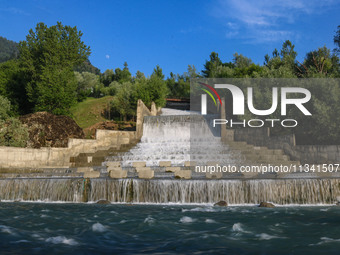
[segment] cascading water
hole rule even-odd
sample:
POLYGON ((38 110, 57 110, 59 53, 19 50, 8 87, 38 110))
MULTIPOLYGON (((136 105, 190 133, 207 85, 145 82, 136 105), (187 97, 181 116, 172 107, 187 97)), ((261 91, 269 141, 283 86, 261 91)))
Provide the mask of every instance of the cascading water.
POLYGON ((88 183, 84 183, 83 179, 14 179, 0 180, 0 188, 1 200, 41 201, 94 202, 103 199, 113 202, 152 203, 213 203, 220 200, 224 200, 231 204, 257 204, 263 201, 270 201, 277 204, 333 204, 340 195, 340 179, 291 179, 269 180, 191 180, 184 181, 180 180, 158 180, 124 179, 119 180, 100 178, 102 179, 93 179, 88 183))
MULTIPOLYGON (((218 180, 183 180, 158 178, 149 180, 137 179, 118 179, 102 178, 94 179, 72 178, 9 178, 0 180, 0 200, 19 201, 38 201, 93 202, 103 199, 113 202, 152 203, 213 203, 220 200, 224 200, 231 204, 257 204, 263 201, 270 201, 277 204, 333 204, 340 195, 340 179, 318 179, 314 178, 284 179, 240 179, 228 180, 224 179, 218 180)), ((133 161, 146 161, 148 166, 157 166, 160 161, 170 161, 175 165, 182 165, 184 161, 191 160, 202 162, 217 160, 231 164, 241 162, 238 154, 232 154, 228 148, 220 142, 220 137, 214 136, 203 118, 197 115, 188 115, 176 116, 169 116, 146 117, 144 123, 144 134, 140 143, 129 152, 108 159, 122 162, 123 166, 130 166, 133 161)))
POLYGON ((128 152, 107 158, 107 161, 121 161, 123 167, 128 167, 132 165, 132 162, 141 161, 146 161, 146 166, 158 166, 160 161, 171 161, 172 165, 183 165, 185 161, 194 161, 199 164, 203 164, 209 162, 218 162, 222 164, 236 164, 240 162, 241 155, 230 151, 227 145, 221 143, 221 138, 214 135, 207 122, 201 115, 193 114, 188 115, 186 111, 166 111, 165 109, 166 114, 181 113, 187 115, 166 115, 145 117, 143 127, 143 135, 139 144, 128 152))

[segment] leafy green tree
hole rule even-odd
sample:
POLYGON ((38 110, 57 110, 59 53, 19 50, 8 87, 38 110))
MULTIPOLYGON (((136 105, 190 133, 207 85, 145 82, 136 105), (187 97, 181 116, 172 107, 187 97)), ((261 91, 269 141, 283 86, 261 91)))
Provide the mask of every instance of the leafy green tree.
POLYGON ((134 76, 134 80, 146 79, 145 78, 144 72, 143 74, 142 72, 138 70, 136 73, 135 78, 134 76))
POLYGON ((206 62, 204 65, 204 70, 202 70, 202 73, 204 77, 209 78, 215 77, 215 72, 218 67, 222 65, 222 62, 218 56, 218 53, 214 52, 213 51, 210 55, 210 59, 206 61, 206 62))
POLYGON ((336 55, 331 53, 330 49, 325 46, 308 53, 305 58, 303 64, 300 64, 299 69, 302 76, 307 77, 338 77, 339 73, 339 59, 336 55))
POLYGON ((11 105, 10 101, 6 98, 0 95, 0 146, 8 146, 21 147, 25 147, 28 140, 28 131, 26 127, 16 118, 10 117, 11 113, 11 105))
POLYGON ((164 75, 162 70, 158 64, 155 69, 154 67, 154 69, 153 72, 151 76, 151 77, 155 77, 155 76, 163 80, 165 76, 164 75))
POLYGON ((234 53, 233 57, 233 62, 236 68, 245 68, 249 67, 253 63, 251 59, 244 56, 242 54, 234 53))
POLYGON ((92 73, 86 72, 78 73, 80 72, 74 72, 77 82, 77 98, 79 102, 82 101, 87 97, 91 95, 94 96, 94 91, 99 87, 104 87, 102 86, 101 86, 100 79, 99 75, 96 75, 92 73))
POLYGON ((11 60, 0 64, 0 94, 6 98, 11 101, 11 111, 14 115, 19 114, 24 114, 28 113, 31 106, 28 100, 25 84, 24 75, 21 69, 17 60, 11 60))
POLYGON ((273 52, 271 57, 267 54, 265 57, 265 62, 260 75, 261 77, 272 78, 297 78, 297 65, 296 60, 297 52, 294 50, 295 46, 287 39, 283 44, 280 53, 276 48, 273 52))
POLYGON ((135 85, 130 82, 125 82, 121 84, 119 82, 118 84, 117 91, 112 103, 113 112, 117 112, 122 116, 124 121, 128 121, 127 120, 128 117, 132 117, 135 115, 137 103, 135 85))
POLYGON ((25 147, 26 147, 29 136, 28 129, 16 118, 10 118, 6 120, 0 120, 0 146, 25 147))
POLYGON ((38 23, 34 32, 31 28, 28 34, 25 41, 20 42, 19 48, 20 52, 20 62, 25 74, 25 78, 27 83, 26 88, 29 100, 34 106, 34 111, 47 111, 56 114, 69 114, 69 109, 76 101, 76 94, 77 82, 74 75, 73 70, 76 66, 86 61, 90 53, 90 48, 81 40, 82 34, 76 27, 64 26, 59 22, 54 26, 48 27, 43 23, 38 23))
POLYGON ((89 59, 86 60, 82 63, 74 68, 74 72, 75 71, 80 73, 85 72, 94 73, 92 74, 100 75, 100 70, 96 67, 92 65, 89 59))
POLYGON ((117 77, 116 80, 122 83, 124 82, 131 81, 132 77, 130 72, 128 66, 127 62, 124 62, 124 67, 122 71, 118 74, 116 72, 117 77))
POLYGON ((9 100, 6 98, 0 95, 0 120, 5 120, 9 117, 10 113, 11 104, 9 100))

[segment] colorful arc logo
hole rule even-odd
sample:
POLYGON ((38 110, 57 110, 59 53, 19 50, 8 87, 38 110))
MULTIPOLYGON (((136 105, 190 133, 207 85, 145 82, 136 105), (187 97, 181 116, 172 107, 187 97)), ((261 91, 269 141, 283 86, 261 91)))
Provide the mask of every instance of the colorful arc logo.
MULTIPOLYGON (((217 97, 219 101, 221 106, 222 106, 222 102, 220 97, 219 95, 213 87, 207 84, 200 82, 198 83, 210 89, 217 97)), ((201 106, 202 107, 201 112, 204 116, 207 112, 206 105, 206 94, 200 96, 202 97, 201 102, 202 103, 201 106)), ((215 105, 217 105, 217 103, 214 97, 210 91, 206 89, 202 88, 200 89, 202 90, 208 94, 212 99, 215 105)))

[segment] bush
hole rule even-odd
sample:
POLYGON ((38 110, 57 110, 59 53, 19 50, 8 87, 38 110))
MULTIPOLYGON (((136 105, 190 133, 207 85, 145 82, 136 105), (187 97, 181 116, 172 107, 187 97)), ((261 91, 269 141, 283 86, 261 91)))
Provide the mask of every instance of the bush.
POLYGON ((27 129, 18 119, 14 118, 10 118, 6 120, 0 120, 0 146, 25 147, 27 143, 29 136, 28 130, 27 129))
POLYGON ((11 107, 10 101, 6 98, 0 95, 0 120, 6 120, 9 116, 10 111, 11 107))

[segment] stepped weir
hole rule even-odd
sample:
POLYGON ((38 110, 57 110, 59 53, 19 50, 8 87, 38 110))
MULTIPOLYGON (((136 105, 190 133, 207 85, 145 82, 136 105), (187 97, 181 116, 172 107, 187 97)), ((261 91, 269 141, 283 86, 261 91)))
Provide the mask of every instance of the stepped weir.
POLYGON ((77 169, 55 170, 49 170, 44 173, 32 173, 19 176, 15 174, 8 177, 0 179, 0 199, 4 201, 34 201, 95 202, 102 199, 112 202, 133 203, 214 203, 220 200, 225 200, 229 204, 257 204, 263 201, 268 201, 278 204, 333 204, 340 195, 340 178, 319 178, 315 176, 291 176, 287 178, 278 178, 274 175, 265 175, 256 178, 244 176, 239 173, 231 174, 224 174, 218 178, 207 179, 205 173, 195 173, 190 162, 200 165, 207 164, 212 161, 221 164, 239 165, 248 163, 257 164, 265 162, 289 164, 293 162, 280 150, 259 149, 251 145, 244 143, 231 142, 227 144, 223 143, 217 132, 210 130, 208 125, 209 119, 204 119, 199 115, 173 115, 173 111, 164 109, 166 115, 145 117, 143 128, 143 135, 140 142, 127 152, 117 152, 106 158, 102 165, 97 167, 98 178, 85 178, 85 174, 77 172, 77 169), (110 165, 119 166, 121 172, 126 171, 126 176, 113 178, 108 170, 110 165), (190 178, 178 179, 175 171, 190 171, 190 178), (153 175, 149 178, 141 178, 140 172, 152 171, 153 175), (137 163, 143 163, 140 168, 137 163), (169 165, 162 164, 169 161, 169 165))

